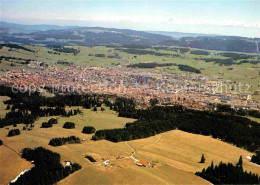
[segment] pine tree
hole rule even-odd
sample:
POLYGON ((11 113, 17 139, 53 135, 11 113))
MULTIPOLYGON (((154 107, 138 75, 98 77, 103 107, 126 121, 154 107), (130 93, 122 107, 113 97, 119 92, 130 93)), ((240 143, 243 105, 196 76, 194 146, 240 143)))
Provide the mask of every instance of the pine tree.
POLYGON ((205 159, 204 154, 202 154, 201 159, 199 163, 205 163, 205 159))
POLYGON ((210 168, 213 169, 214 169, 214 164, 212 160, 210 168))
POLYGON ((239 166, 242 166, 243 164, 242 156, 240 154, 240 157, 238 163, 235 165, 239 166))
POLYGON ((10 105, 7 105, 6 110, 10 110, 10 105))

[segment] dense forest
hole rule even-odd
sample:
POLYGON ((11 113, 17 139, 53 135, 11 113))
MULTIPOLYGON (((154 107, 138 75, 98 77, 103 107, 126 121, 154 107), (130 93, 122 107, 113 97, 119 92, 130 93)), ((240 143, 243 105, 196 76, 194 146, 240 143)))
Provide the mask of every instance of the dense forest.
POLYGON ((61 156, 57 153, 55 153, 51 151, 41 147, 40 147, 33 149, 27 148, 23 149, 22 155, 22 159, 23 158, 29 161, 34 161, 34 167, 29 170, 31 171, 26 172, 26 173, 19 177, 17 181, 13 183, 9 183, 12 185, 33 185, 54 184, 62 179, 75 172, 76 171, 81 169, 80 165, 76 163, 71 164, 71 166, 69 166, 63 167, 63 166, 60 162, 61 156))
POLYGON ((258 184, 260 183, 260 179, 257 174, 251 173, 252 172, 243 171, 242 163, 241 165, 238 164, 235 166, 231 163, 226 164, 222 162, 219 163, 219 165, 214 166, 213 161, 210 166, 206 169, 205 168, 200 172, 196 172, 196 176, 197 175, 209 181, 214 184, 258 184))
POLYGON ((54 138, 50 140, 49 145, 54 146, 60 146, 66 144, 68 144, 81 143, 80 138, 79 138, 75 136, 67 136, 69 137, 58 138, 54 138))

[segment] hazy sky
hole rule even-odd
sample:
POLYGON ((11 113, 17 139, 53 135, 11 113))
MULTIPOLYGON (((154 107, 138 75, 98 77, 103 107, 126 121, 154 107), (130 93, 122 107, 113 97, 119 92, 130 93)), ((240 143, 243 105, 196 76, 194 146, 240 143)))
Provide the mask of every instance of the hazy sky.
POLYGON ((68 25, 91 26, 96 26, 122 28, 126 28, 140 30, 167 31, 174 31, 196 33, 203 33, 233 35, 255 37, 260 37, 260 0, 157 0, 126 0, 128 1, 118 0, 67 0, 0 0, 0 17, 2 21, 27 24, 45 24, 68 25))

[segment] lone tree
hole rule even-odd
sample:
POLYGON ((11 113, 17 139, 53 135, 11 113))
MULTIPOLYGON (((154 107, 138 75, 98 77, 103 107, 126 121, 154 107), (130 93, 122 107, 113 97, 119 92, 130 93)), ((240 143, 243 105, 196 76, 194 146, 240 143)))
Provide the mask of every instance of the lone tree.
POLYGON ((10 110, 10 105, 8 104, 6 108, 6 110, 10 110))
POLYGON ((75 128, 75 123, 71 122, 65 122, 63 126, 63 128, 70 129, 75 128))
POLYGON ((242 166, 243 164, 242 156, 240 154, 239 162, 238 160, 237 166, 242 166))
POLYGON ((89 134, 95 133, 96 131, 97 130, 93 127, 89 126, 85 126, 82 131, 82 133, 89 134))
POLYGON ((205 159, 204 154, 202 154, 201 159, 199 163, 205 163, 205 159))

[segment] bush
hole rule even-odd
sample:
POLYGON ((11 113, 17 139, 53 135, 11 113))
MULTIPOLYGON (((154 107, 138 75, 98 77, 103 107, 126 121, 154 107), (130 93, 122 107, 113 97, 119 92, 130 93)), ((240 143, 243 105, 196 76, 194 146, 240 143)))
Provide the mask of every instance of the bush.
POLYGON ((15 136, 16 135, 20 135, 20 130, 18 129, 13 129, 8 132, 8 137, 15 136))
POLYGON ((65 122, 63 126, 63 128, 70 129, 75 128, 75 123, 71 122, 65 122))
POLYGON ((82 131, 82 133, 89 134, 95 133, 96 131, 97 130, 93 127, 89 126, 85 126, 82 131))
POLYGON ((47 122, 43 122, 41 128, 49 128, 53 126, 51 123, 47 122))
POLYGON ((49 119, 48 123, 55 124, 59 123, 58 122, 58 120, 54 118, 50 118, 52 119, 49 119))
POLYGON ((4 141, 0 140, 0 146, 4 143, 2 142, 4 141))
POLYGON ((86 158, 91 162, 96 162, 96 160, 91 156, 85 156, 85 158, 86 158))

